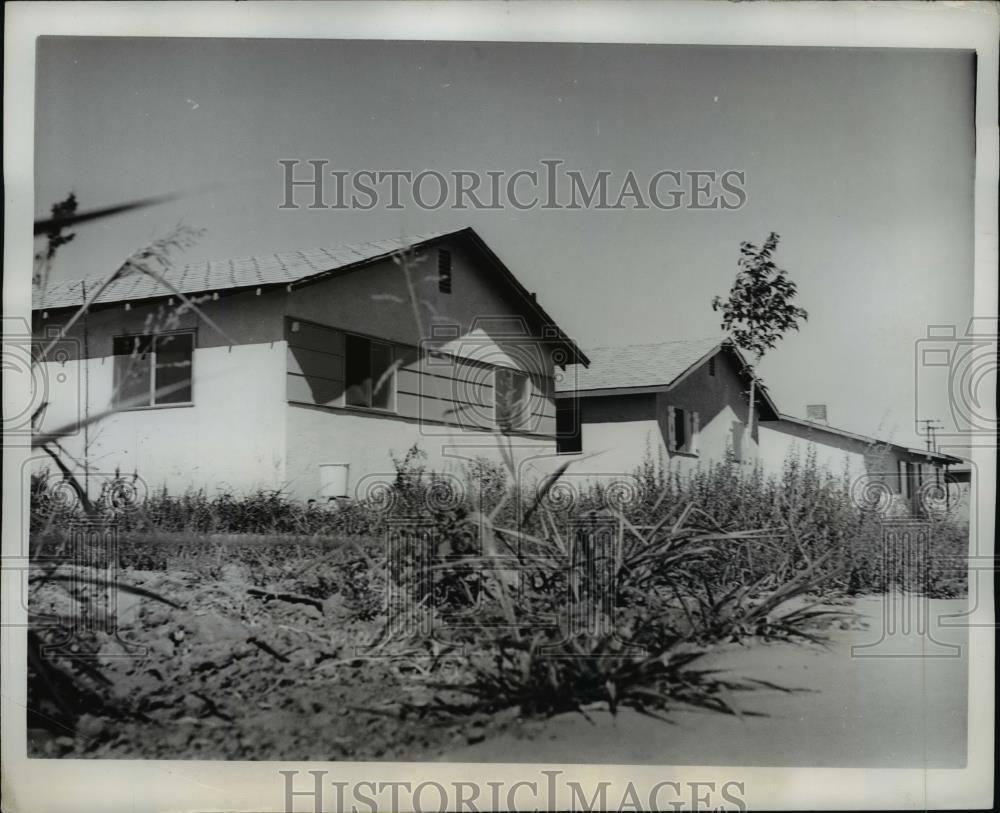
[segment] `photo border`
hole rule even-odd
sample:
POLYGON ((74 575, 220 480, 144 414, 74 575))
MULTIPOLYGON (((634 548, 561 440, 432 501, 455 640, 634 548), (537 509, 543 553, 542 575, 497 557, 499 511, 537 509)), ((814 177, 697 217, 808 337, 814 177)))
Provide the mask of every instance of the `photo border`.
MULTIPOLYGON (((997 316, 997 137, 998 7, 992 3, 762 3, 688 2, 675 4, 594 2, 488 2, 188 3, 71 3, 14 2, 5 7, 4 169, 6 182, 4 316, 30 317, 30 273, 12 275, 11 268, 31 269, 33 201, 35 38, 41 35, 499 41, 973 49, 977 52, 974 315, 997 316)), ((330 763, 27 759, 23 712, 26 692, 24 608, 10 598, 16 587, 4 591, 2 650, 3 793, 7 809, 31 811, 206 810, 284 810, 283 770, 325 770, 338 781, 516 781, 529 773, 537 779, 542 768, 563 770, 562 778, 593 787, 597 779, 610 781, 609 798, 619 798, 629 780, 638 788, 664 781, 743 781, 749 809, 976 808, 992 805, 994 746, 994 632, 991 602, 981 602, 970 628, 968 762, 966 769, 844 769, 666 766, 458 764, 450 763, 330 763)), ((22 549, 20 516, 27 508, 21 487, 13 487, 28 449, 10 448, 3 456, 3 526, 4 584, 9 588, 10 565, 22 549)), ((995 495, 995 441, 967 450, 982 479, 977 493, 995 495)), ((993 511, 978 507, 978 540, 994 540, 993 511)), ((297 799, 297 809, 312 810, 308 799, 297 799)), ((564 808, 570 800, 562 797, 551 802, 564 808)))

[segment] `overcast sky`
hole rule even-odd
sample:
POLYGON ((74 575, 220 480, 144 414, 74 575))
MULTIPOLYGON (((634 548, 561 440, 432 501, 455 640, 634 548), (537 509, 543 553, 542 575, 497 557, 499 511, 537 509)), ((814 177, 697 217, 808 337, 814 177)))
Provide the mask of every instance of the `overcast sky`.
POLYGON ((180 220, 209 230, 187 260, 239 257, 473 226, 566 331, 584 348, 706 336, 719 332, 710 298, 729 291, 743 239, 761 243, 771 229, 782 235, 777 258, 796 282, 810 321, 765 358, 760 372, 782 412, 802 416, 806 403, 827 403, 832 425, 917 446, 913 417, 949 418, 945 396, 915 417, 915 343, 930 325, 957 323, 960 333, 971 312, 973 263, 974 61, 968 52, 664 46, 48 38, 39 41, 35 211, 40 214, 73 189, 84 209, 215 182, 229 183, 205 194, 83 227, 59 259, 54 277, 64 279, 111 271, 133 250, 180 220), (661 169, 746 172, 747 205, 736 211, 423 211, 412 206, 400 211, 282 211, 281 159, 324 159, 342 170, 531 170, 543 159, 561 159, 568 169, 648 178, 661 169))

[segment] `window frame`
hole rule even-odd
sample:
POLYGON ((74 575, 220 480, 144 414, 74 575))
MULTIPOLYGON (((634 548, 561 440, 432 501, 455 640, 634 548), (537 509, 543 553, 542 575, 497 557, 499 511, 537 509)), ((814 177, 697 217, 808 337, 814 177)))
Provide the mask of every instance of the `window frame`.
POLYGON ((666 444, 668 454, 693 457, 699 457, 698 442, 698 437, 700 433, 700 414, 695 410, 674 405, 668 405, 667 410, 668 435, 666 444), (678 446, 676 442, 676 422, 678 413, 680 413, 685 435, 685 442, 683 446, 678 446))
POLYGON ((398 371, 395 367, 396 359, 396 349, 393 342, 375 338, 361 334, 342 330, 344 338, 344 387, 342 400, 344 408, 370 411, 385 414, 397 414, 398 410, 397 398, 398 394, 398 371), (366 382, 367 404, 361 404, 349 403, 348 396, 351 386, 348 381, 347 371, 348 365, 348 343, 351 339, 364 341, 367 345, 368 366, 366 382), (375 346, 387 348, 389 356, 389 367, 393 369, 388 383, 391 388, 389 396, 389 405, 385 407, 373 405, 375 380, 372 371, 372 352, 375 346))
POLYGON ((125 333, 112 336, 112 352, 113 406, 119 411, 137 411, 193 407, 195 403, 195 388, 194 361, 195 353, 198 348, 197 328, 187 328, 153 333, 125 333), (177 336, 191 336, 190 373, 190 399, 185 401, 155 403, 154 399, 157 388, 156 381, 156 346, 161 339, 177 336), (133 354, 123 355, 115 352, 115 342, 126 339, 148 339, 151 343, 151 349, 149 353, 150 386, 149 391, 149 403, 121 406, 122 396, 120 389, 118 359, 131 359, 133 354))

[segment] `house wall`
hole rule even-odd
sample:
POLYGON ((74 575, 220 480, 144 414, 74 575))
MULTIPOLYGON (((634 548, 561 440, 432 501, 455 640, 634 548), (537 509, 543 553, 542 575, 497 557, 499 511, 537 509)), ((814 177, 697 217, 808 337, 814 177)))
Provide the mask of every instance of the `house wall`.
MULTIPOLYGON (((803 459, 811 452, 815 454, 817 464, 838 477, 846 473, 852 481, 866 473, 868 459, 874 460, 866 446, 858 441, 829 433, 822 433, 784 421, 763 422, 760 426, 760 459, 765 472, 779 474, 788 459, 803 459)), ((887 461, 884 466, 875 464, 881 469, 895 464, 895 457, 892 462, 887 461)))
POLYGON ((395 476, 393 458, 402 458, 414 444, 426 455, 418 463, 436 472, 452 475, 464 481, 462 474, 464 465, 476 458, 485 458, 501 463, 500 443, 511 450, 517 465, 536 457, 555 459, 554 444, 549 438, 507 437, 455 428, 427 434, 420 422, 388 418, 369 413, 330 410, 290 403, 288 413, 288 493, 299 499, 322 499, 320 465, 347 464, 347 497, 364 497, 376 483, 391 483, 395 476))
MULTIPOLYGON (((149 333, 155 324, 162 329, 192 329, 197 333, 192 361, 193 405, 124 410, 111 415, 65 438, 61 444, 73 458, 89 460, 91 493, 95 497, 102 483, 117 472, 129 475, 137 473, 149 490, 164 487, 175 494, 193 487, 204 487, 211 493, 222 488, 243 492, 259 488, 279 488, 284 481, 285 405, 281 384, 284 373, 285 345, 281 331, 281 304, 277 296, 258 296, 249 291, 204 301, 201 306, 226 337, 189 312, 176 316, 176 308, 163 303, 99 306, 77 323, 44 364, 47 381, 68 381, 52 399, 40 427, 48 431, 109 409, 114 385, 113 337, 122 335, 149 333)), ((42 342, 73 315, 66 309, 35 320, 36 342, 42 342)), ((47 457, 41 457, 34 468, 53 467, 47 457)))
MULTIPOLYGON (((541 336, 542 326, 522 317, 525 305, 459 240, 446 246, 452 251, 452 294, 438 292, 436 248, 409 269, 424 323, 417 327, 403 270, 389 260, 291 290, 272 289, 259 295, 253 290, 202 298, 200 305, 221 333, 190 312, 176 316, 176 307, 165 302, 99 305, 68 334, 55 376, 73 371, 60 392, 72 390, 73 381, 86 381, 89 399, 70 391, 48 410, 42 429, 53 429, 77 412, 93 414, 110 407, 114 366, 111 341, 118 335, 153 333, 155 329, 195 329, 197 343, 193 359, 194 405, 130 410, 106 418, 88 434, 91 468, 140 474, 153 487, 164 485, 173 493, 195 486, 241 490, 287 487, 296 497, 314 497, 319 488, 319 464, 349 463, 351 488, 367 475, 392 472, 391 450, 401 456, 415 443, 428 454, 427 465, 440 469, 453 467, 452 455, 500 457, 493 427, 493 366, 516 366, 532 376, 532 414, 524 429, 507 439, 519 458, 555 453, 554 361, 563 351, 558 343, 541 336), (379 414, 343 405, 343 331, 391 341, 402 365, 398 372, 394 415, 379 414), (424 349, 448 347, 444 359, 429 358, 424 349), (292 320, 305 326, 301 333, 290 333, 292 320)), ((39 341, 73 315, 69 309, 36 318, 34 328, 39 341)), ((83 457, 84 439, 81 432, 66 443, 69 452, 83 457)))
MULTIPOLYGON (((924 456, 887 443, 870 442, 783 420, 761 424, 761 460, 767 473, 779 474, 788 458, 804 460, 807 454, 813 453, 818 465, 837 477, 846 476, 853 496, 860 505, 882 493, 891 494, 891 512, 909 513, 921 510, 921 488, 933 482, 942 482, 944 469, 928 461, 924 456), (885 491, 865 491, 866 484, 880 483, 885 491), (901 473, 901 463, 909 464, 909 476, 901 473)), ((951 499, 958 501, 961 489, 951 485, 951 499)))
POLYGON ((489 269, 458 241, 444 244, 452 255, 452 294, 438 292, 436 248, 430 248, 409 268, 423 321, 417 326, 404 272, 390 260, 293 290, 287 297, 285 327, 289 347, 287 362, 287 468, 291 493, 303 498, 317 497, 321 490, 320 465, 349 463, 347 491, 353 495, 374 479, 391 479, 394 474, 392 455, 402 457, 414 443, 428 456, 424 464, 439 471, 460 471, 456 458, 488 457, 500 461, 494 418, 494 369, 498 366, 521 369, 531 377, 530 415, 524 427, 504 440, 518 459, 555 453, 554 359, 562 352, 556 343, 541 336, 541 326, 522 317, 523 307, 489 269), (390 414, 344 404, 344 332, 391 341, 397 363, 394 404, 390 414))
MULTIPOLYGON (((655 460, 662 460, 674 469, 684 472, 709 462, 723 460, 734 439, 734 424, 745 427, 748 410, 743 384, 734 361, 726 353, 717 354, 713 376, 707 363, 692 371, 668 392, 643 393, 580 397, 582 445, 580 469, 605 475, 631 473, 641 465, 648 453, 655 460), (671 407, 697 412, 699 425, 696 451, 690 454, 667 451, 668 425, 671 407)), ((757 444, 751 438, 744 447, 751 458, 755 455, 757 444)))
MULTIPOLYGON (((421 421, 429 438, 439 434, 450 435, 452 428, 491 430, 495 427, 495 364, 441 354, 429 354, 419 348, 397 342, 390 342, 395 367, 394 380, 387 379, 380 384, 389 389, 390 409, 379 413, 384 417, 421 421), (435 424, 443 427, 441 432, 433 431, 435 424)), ((286 392, 290 403, 352 411, 368 409, 349 405, 345 398, 345 331, 290 317, 286 320, 287 360, 286 392)), ((551 361, 523 370, 529 374, 530 388, 523 434, 551 438, 554 432, 555 409, 552 391, 551 361)), ((379 380, 371 382, 372 389, 379 386, 379 380)))

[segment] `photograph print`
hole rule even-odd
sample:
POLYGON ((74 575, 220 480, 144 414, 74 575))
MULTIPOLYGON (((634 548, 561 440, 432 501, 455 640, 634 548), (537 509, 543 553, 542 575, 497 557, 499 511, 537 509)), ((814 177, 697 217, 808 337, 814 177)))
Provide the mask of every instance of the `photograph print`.
MULTIPOLYGON (((961 769, 969 762, 969 625, 978 583, 967 567, 981 504, 970 446, 995 434, 996 323, 974 310, 977 57, 973 49, 129 36, 43 36, 36 42, 32 318, 18 328, 35 386, 4 425, 5 441, 26 451, 19 481, 28 558, 27 756, 34 759, 397 762, 961 769)), ((714 807, 738 797, 714 787, 714 807)))

